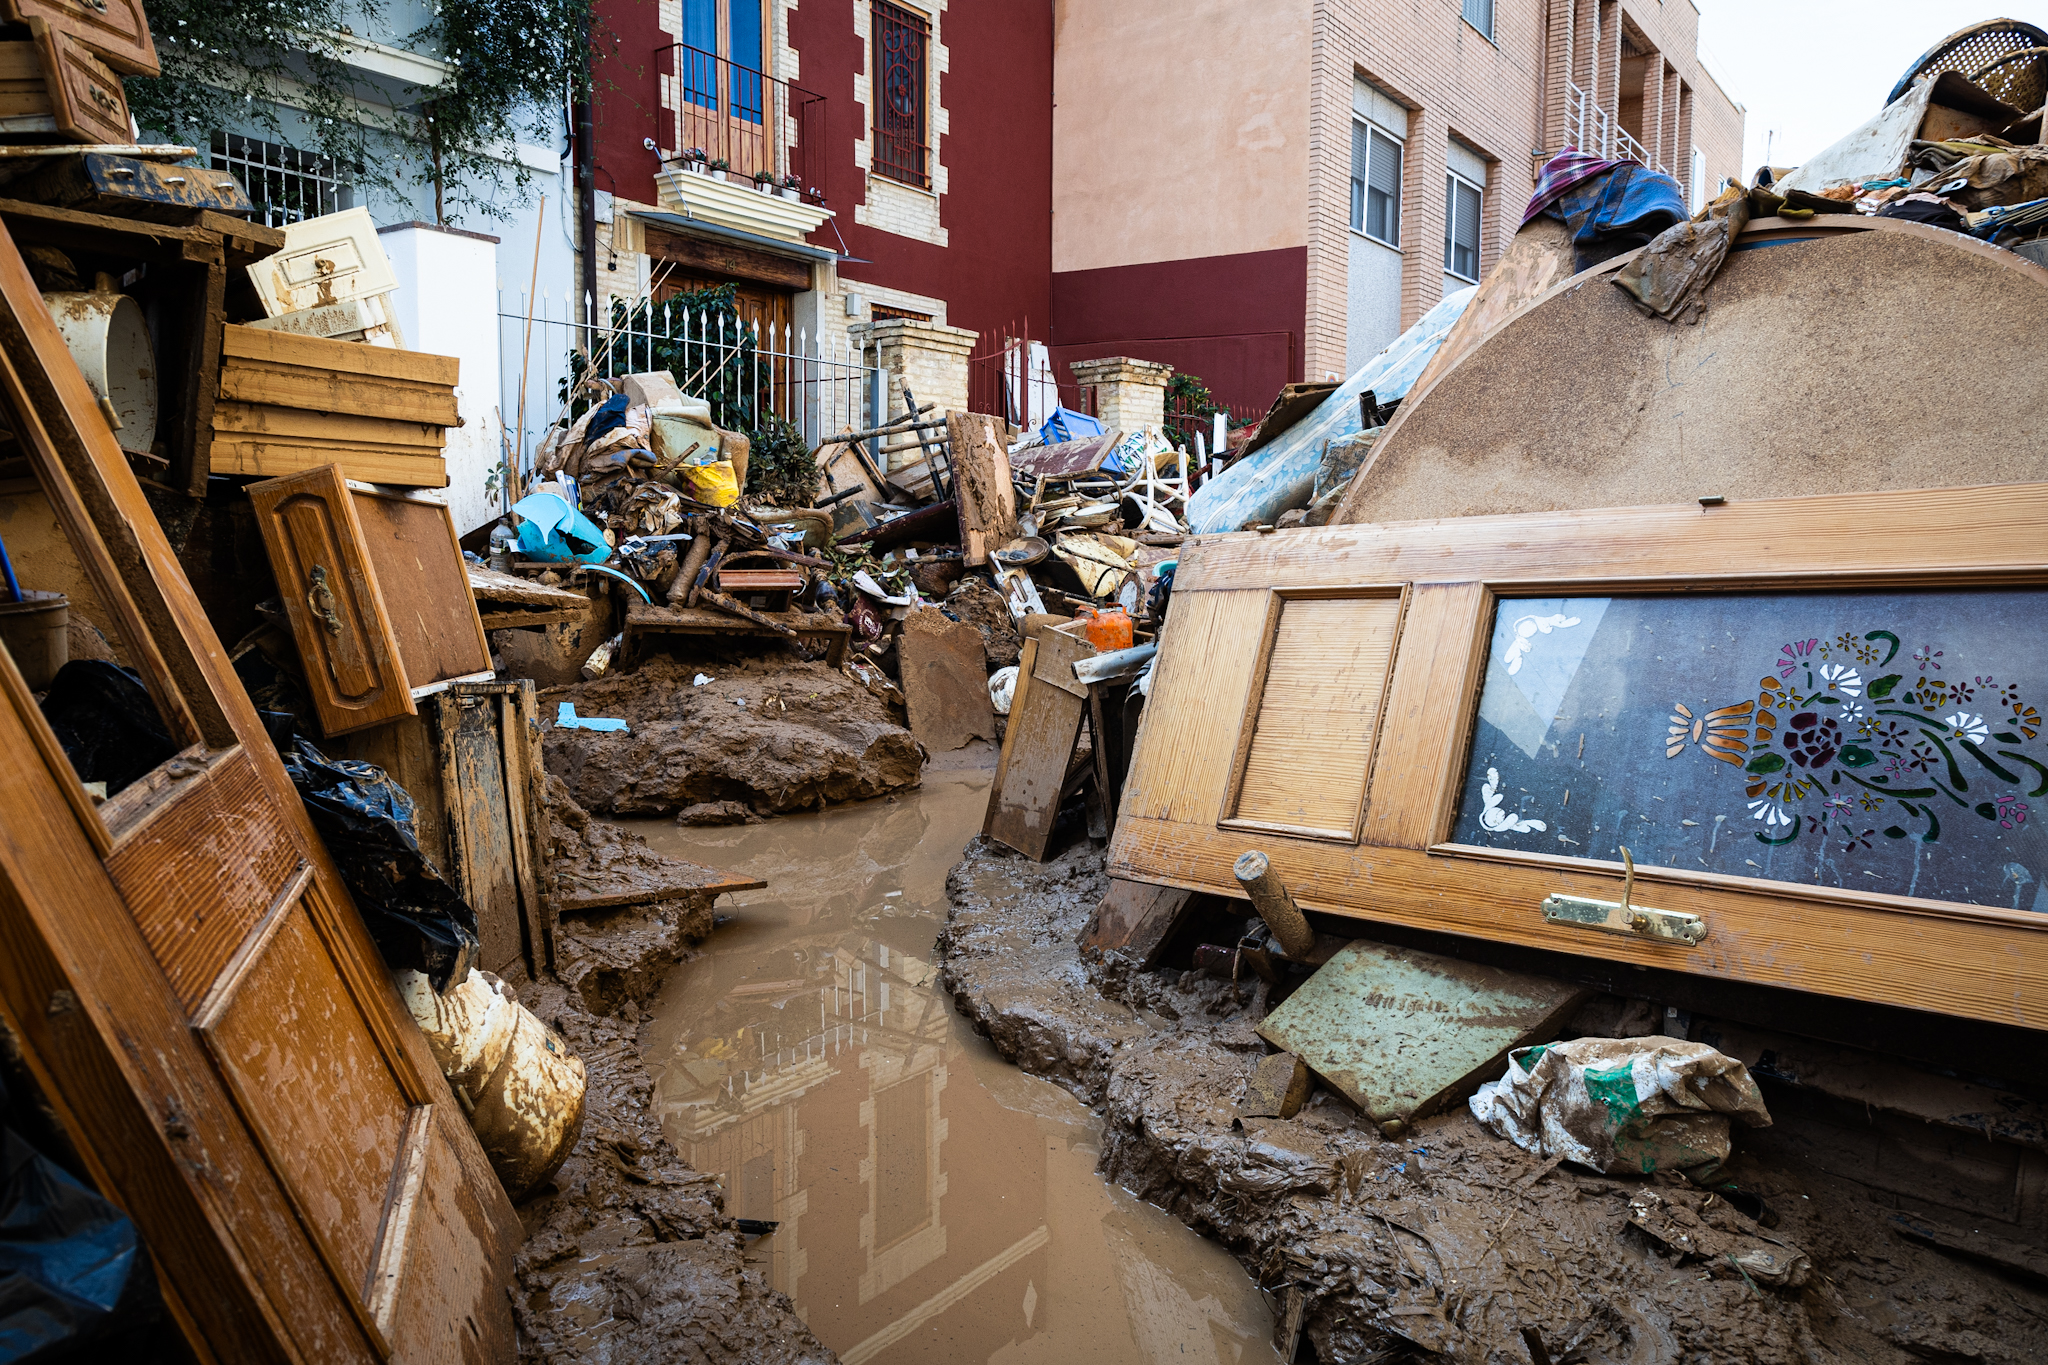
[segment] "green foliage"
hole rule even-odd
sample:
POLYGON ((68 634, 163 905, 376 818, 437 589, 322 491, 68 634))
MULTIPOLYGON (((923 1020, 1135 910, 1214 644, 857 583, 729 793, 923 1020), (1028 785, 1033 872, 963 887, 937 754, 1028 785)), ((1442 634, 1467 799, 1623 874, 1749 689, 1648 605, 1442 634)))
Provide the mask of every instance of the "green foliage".
POLYGON ((469 211, 501 219, 511 212, 493 193, 509 179, 523 193, 532 176, 525 164, 488 155, 522 138, 552 143, 554 115, 564 101, 587 89, 592 0, 436 0, 428 24, 403 39, 381 33, 382 0, 152 0, 147 10, 163 73, 156 78, 129 77, 124 84, 137 122, 151 134, 203 147, 215 129, 253 125, 268 137, 333 159, 354 185, 397 193, 407 186, 432 185, 443 222, 469 211), (379 34, 379 41, 441 57, 454 70, 441 86, 382 88, 345 62, 358 32, 379 34), (293 110, 303 114, 303 127, 286 128, 293 110))
POLYGON ((1228 425, 1244 425, 1227 415, 1227 410, 1216 404, 1210 390, 1202 380, 1191 374, 1175 372, 1168 381, 1165 394, 1165 424, 1169 429, 1169 438, 1192 449, 1192 437, 1199 432, 1206 443, 1213 434, 1213 416, 1218 412, 1225 412, 1228 425))
POLYGON ((817 495, 818 473, 813 453, 796 426, 770 411, 751 435, 746 492, 780 508, 808 507, 817 495))

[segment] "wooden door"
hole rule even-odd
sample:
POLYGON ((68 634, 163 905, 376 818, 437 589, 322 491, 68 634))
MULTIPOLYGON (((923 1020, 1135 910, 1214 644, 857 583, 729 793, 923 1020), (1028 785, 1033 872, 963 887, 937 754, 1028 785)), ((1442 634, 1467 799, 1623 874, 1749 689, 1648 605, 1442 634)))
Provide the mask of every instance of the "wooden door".
POLYGON ((341 734, 417 713, 398 645, 377 579, 370 565, 355 504, 337 465, 325 466, 250 486, 249 492, 303 666, 306 685, 326 734, 341 734))
POLYGON ((0 234, 0 406, 109 614, 181 753, 95 807, 13 665, 0 651, 0 1013, 27 1044, 30 1066, 103 1192, 131 1215, 152 1253, 172 1311, 203 1360, 511 1360, 516 1347, 506 1290, 518 1220, 389 980, 381 959, 75 366, 69 359, 10 239, 0 234))
POLYGON ((772 333, 776 350, 786 350, 793 317, 793 293, 788 289, 760 282, 703 274, 681 269, 674 269, 663 275, 656 302, 667 301, 679 294, 693 293, 730 284, 735 290, 735 302, 742 324, 750 330, 758 328, 765 344, 772 333))

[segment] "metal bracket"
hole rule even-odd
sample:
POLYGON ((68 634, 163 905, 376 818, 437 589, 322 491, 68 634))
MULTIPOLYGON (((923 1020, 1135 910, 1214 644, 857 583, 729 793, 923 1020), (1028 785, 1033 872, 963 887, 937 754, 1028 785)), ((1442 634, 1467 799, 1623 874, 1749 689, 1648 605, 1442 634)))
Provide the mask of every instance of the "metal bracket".
POLYGON ((1633 937, 1697 946, 1709 935, 1705 920, 1698 915, 1652 909, 1631 904, 1634 875, 1632 854, 1625 846, 1621 848, 1626 874, 1620 903, 1556 894, 1546 897, 1541 906, 1546 922, 1633 937))

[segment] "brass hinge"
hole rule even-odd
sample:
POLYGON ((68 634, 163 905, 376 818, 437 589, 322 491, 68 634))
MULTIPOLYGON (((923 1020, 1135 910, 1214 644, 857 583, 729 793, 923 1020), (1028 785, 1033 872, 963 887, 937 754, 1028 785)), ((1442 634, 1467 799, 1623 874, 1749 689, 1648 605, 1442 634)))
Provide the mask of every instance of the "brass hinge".
POLYGON ((1708 936, 1708 927, 1701 916, 1632 905, 1634 870, 1631 851, 1621 848, 1626 873, 1620 903, 1556 894, 1546 897, 1541 906, 1546 923, 1567 925, 1626 936, 1697 946, 1708 936))

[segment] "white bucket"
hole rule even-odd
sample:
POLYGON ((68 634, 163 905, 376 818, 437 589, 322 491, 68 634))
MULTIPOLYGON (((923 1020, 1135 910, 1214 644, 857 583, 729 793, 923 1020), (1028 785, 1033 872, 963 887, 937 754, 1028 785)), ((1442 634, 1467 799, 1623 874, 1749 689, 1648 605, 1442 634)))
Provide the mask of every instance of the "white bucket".
POLYGON ((66 344, 114 428, 117 441, 124 451, 147 454, 155 441, 158 419, 158 373, 142 308, 130 295, 108 292, 52 292, 42 296, 66 344))

